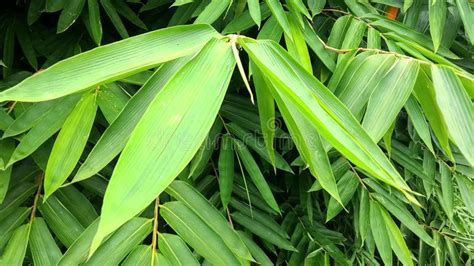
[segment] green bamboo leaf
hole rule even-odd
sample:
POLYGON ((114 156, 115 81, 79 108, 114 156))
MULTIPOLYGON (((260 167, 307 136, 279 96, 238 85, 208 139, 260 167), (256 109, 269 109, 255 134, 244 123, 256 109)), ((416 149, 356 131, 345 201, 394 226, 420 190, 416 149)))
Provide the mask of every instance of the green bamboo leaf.
POLYGON ((266 254, 260 247, 260 246, 255 243, 248 235, 241 231, 236 231, 238 232, 240 237, 252 254, 252 255, 260 265, 269 266, 274 265, 274 264, 271 260, 266 254))
POLYGON ((445 165, 442 161, 439 165, 441 192, 441 196, 440 200, 441 205, 443 208, 449 219, 450 220, 452 220, 454 215, 453 211, 454 207, 454 195, 452 175, 447 165, 445 165))
POLYGON ((474 166, 474 142, 474 112, 472 104, 467 93, 459 79, 450 68, 436 65, 432 65, 431 71, 436 98, 436 102, 440 109, 447 127, 450 137, 460 150, 471 166, 474 166))
POLYGON ((53 195, 52 195, 42 204, 39 207, 40 212, 50 228, 62 244, 67 247, 71 246, 74 241, 79 237, 84 230, 84 228, 73 214, 53 195))
POLYGON ((78 0, 76 1, 66 1, 59 17, 57 28, 57 33, 61 33, 65 31, 74 23, 81 13, 84 6, 86 0, 78 0))
POLYGON ((308 45, 311 49, 318 57, 323 63, 330 71, 334 72, 336 65, 334 60, 332 57, 330 52, 324 47, 324 43, 316 33, 309 22, 308 23, 307 21, 302 30, 304 37, 304 38, 308 45))
POLYGON ((178 74, 171 79, 153 100, 133 132, 116 166, 106 191, 99 228, 91 249, 91 255, 106 235, 112 232, 143 209, 165 189, 190 161, 209 131, 216 116, 223 99, 235 65, 235 61, 229 44, 224 40, 213 39, 205 46, 202 51, 180 70, 178 74), (194 97, 188 95, 190 86, 193 86, 194 97), (203 69, 202 65, 211 66, 203 69))
POLYGON ((263 224, 242 213, 238 212, 234 212, 231 214, 234 221, 235 221, 254 234, 271 243, 283 249, 291 251, 296 251, 296 250, 287 239, 283 237, 274 231, 268 228, 263 224))
POLYGON ((102 31, 102 26, 100 18, 100 11, 99 7, 98 0, 88 0, 88 14, 89 18, 88 22, 89 24, 91 37, 98 46, 101 44, 103 29, 102 31))
POLYGON ((355 192, 359 186, 359 180, 352 171, 348 171, 338 180, 337 184, 338 190, 340 194, 340 199, 341 203, 338 202, 333 198, 330 199, 327 207, 327 214, 326 221, 328 221, 335 217, 349 202, 352 198, 355 192))
POLYGON ((374 201, 370 201, 370 226, 373 238, 374 238, 377 249, 385 265, 392 265, 392 252, 390 242, 390 238, 388 230, 386 226, 386 223, 380 207, 378 203, 374 201))
POLYGON ((343 204, 338 191, 335 178, 330 165, 329 159, 325 150, 320 136, 317 129, 305 116, 301 114, 297 107, 282 94, 276 92, 275 97, 280 110, 300 154, 304 161, 309 167, 311 174, 316 177, 319 183, 339 204, 343 204))
POLYGON ((262 174, 259 167, 244 143, 236 139, 233 139, 234 143, 234 147, 238 154, 238 155, 242 162, 244 167, 248 173, 261 195, 267 204, 275 211, 280 212, 278 205, 270 188, 268 184, 262 174))
POLYGON ((247 0, 247 3, 250 15, 257 26, 260 28, 262 17, 261 19, 261 14, 260 5, 258 0, 247 0))
POLYGON ((374 176, 387 183, 401 190, 409 200, 417 204, 417 200, 410 194, 411 190, 393 166, 345 107, 326 87, 305 71, 295 62, 278 46, 270 41, 256 41, 248 39, 239 39, 240 43, 249 54, 251 58, 273 83, 277 92, 291 101, 300 108, 300 112, 305 115, 308 120, 315 123, 321 135, 332 145, 354 163, 374 176))
POLYGON ((109 18, 119 34, 123 39, 129 38, 129 36, 128 32, 119 15, 116 9, 113 5, 112 0, 100 0, 100 2, 106 13, 109 18))
POLYGON ((134 218, 127 223, 126 223, 121 227, 103 243, 87 261, 84 265, 104 265, 109 264, 114 265, 118 265, 134 247, 141 243, 152 231, 152 219, 140 218, 134 218))
POLYGON ((212 0, 199 15, 194 22, 196 24, 201 24, 199 23, 207 24, 211 24, 215 22, 219 17, 225 13, 231 3, 231 0, 212 0))
POLYGON ((418 222, 407 209, 402 206, 400 202, 396 202, 390 198, 382 194, 374 193, 371 195, 378 200, 377 201, 381 204, 393 215, 405 226, 415 234, 426 243, 434 248, 435 246, 434 240, 427 234, 422 225, 421 226, 418 222))
POLYGON ((24 224, 16 229, 8 243, 0 259, 0 264, 4 265, 19 266, 23 265, 23 261, 26 254, 30 229, 30 224, 24 224))
POLYGON ((160 214, 165 220, 184 241, 194 248, 197 253, 201 255, 210 262, 217 265, 237 265, 239 264, 238 260, 227 247, 220 236, 210 228, 192 211, 181 202, 167 202, 160 207, 160 214))
POLYGON ((413 265, 413 262, 411 258, 411 254, 404 239, 400 230, 388 213, 383 209, 379 208, 380 213, 382 216, 385 223, 390 240, 391 247, 403 265, 413 265))
MULTIPOLYGON (((171 6, 172 7, 176 6, 180 6, 191 3, 195 0, 175 0, 171 6)), ((150 0, 149 2, 151 2, 150 0)))
POLYGON ((433 154, 435 153, 432 144, 431 139, 431 135, 428 123, 425 119, 423 112, 420 106, 412 94, 406 102, 404 107, 407 112, 410 119, 418 134, 422 140, 428 148, 433 154))
POLYGON ((166 190, 166 192, 179 201, 183 203, 209 226, 216 234, 220 235, 222 239, 228 248, 239 257, 247 260, 251 260, 251 255, 234 230, 231 228, 222 214, 202 196, 199 192, 186 182, 177 180, 171 183, 166 190))
POLYGON ((370 213, 370 209, 368 193, 366 189, 362 188, 361 190, 359 204, 359 214, 358 221, 359 231, 362 242, 363 243, 367 237, 368 231, 369 233, 370 213))
POLYGON ((164 233, 160 233, 158 237, 158 243, 159 249, 163 254, 169 261, 171 265, 177 265, 188 266, 188 265, 195 266, 200 264, 196 259, 183 240, 179 236, 171 234, 164 233))
POLYGON ((456 4, 458 8, 459 13, 463 22, 465 31, 471 45, 473 45, 474 43, 474 13, 471 6, 468 0, 456 0, 456 4))
POLYGON ((381 49, 381 36, 379 32, 373 28, 368 28, 367 39, 367 48, 372 49, 381 49))
POLYGON ((78 162, 89 137, 90 132, 95 118, 97 108, 96 101, 96 93, 86 92, 65 121, 52 149, 46 169, 44 182, 45 198, 46 199, 59 188, 72 172, 78 162))
POLYGON ((280 1, 274 0, 265 0, 265 2, 268 6, 272 14, 273 14, 285 33, 289 36, 291 36, 291 34, 290 25, 282 5, 280 1))
POLYGON ((31 225, 31 229, 29 241, 30 248, 33 259, 34 265, 44 266, 55 265, 56 266, 62 255, 60 250, 52 236, 43 218, 35 217, 31 225))
POLYGON ((158 92, 166 85, 171 78, 175 76, 178 72, 189 60, 189 58, 181 58, 165 64, 157 70, 141 89, 130 99, 118 116, 105 131, 84 162, 81 166, 72 181, 77 182, 89 178, 98 172, 114 159, 121 151, 125 146, 133 130, 143 115, 150 103, 158 92))
POLYGON ((211 38, 217 34, 210 26, 202 25, 191 25, 167 28, 140 35, 104 46, 99 47, 62 61, 37 74, 30 77, 19 84, 7 90, 0 92, 0 102, 7 101, 42 101, 56 98, 128 76, 167 61, 193 53, 211 38), (70 77, 74 77, 74 82, 70 82, 70 77))
POLYGON ((31 208, 22 207, 16 208, 18 207, 13 207, 9 212, 7 217, 0 219, 0 229, 2 233, 0 237, 0 250, 3 250, 5 246, 11 238, 14 231, 22 225, 25 220, 30 214, 31 208))
POLYGON ((441 44, 441 39, 442 41, 445 25, 446 19, 447 5, 445 1, 430 0, 428 4, 429 10, 429 21, 430 31, 431 37, 433 41, 434 51, 436 52, 439 48, 441 44))
POLYGON ((441 110, 436 101, 436 94, 434 89, 434 85, 432 81, 424 70, 420 69, 418 77, 413 90, 415 98, 417 99, 420 104, 427 119, 440 145, 449 157, 452 158, 451 150, 449 144, 448 135, 448 131, 446 123, 443 118, 441 110))
MULTIPOLYGON (((275 151, 273 146, 275 134, 275 127, 276 129, 275 120, 275 107, 274 100, 269 90, 262 74, 256 66, 251 62, 250 66, 252 70, 254 87, 255 87, 257 101, 258 111, 260 119, 260 125, 265 144, 265 147, 271 161, 271 165, 275 165, 275 151)), ((269 24, 265 24, 264 27, 267 25, 269 24)))
POLYGON ((233 143, 231 137, 228 135, 224 135, 221 142, 218 165, 220 196, 223 205, 226 209, 231 197, 234 181, 234 158, 233 143))
POLYGON ((73 186, 71 185, 69 186, 63 187, 57 190, 55 194, 54 194, 61 202, 77 219, 84 227, 88 227, 98 216, 97 212, 92 204, 86 197, 86 196, 73 186))
POLYGON ((287 35, 285 32, 285 41, 289 54, 293 56, 293 58, 301 64, 305 70, 311 73, 313 72, 312 67, 311 61, 305 39, 299 24, 301 24, 297 20, 296 16, 290 13, 291 14, 287 14, 291 35, 287 35))
POLYGON ((390 127, 407 100, 411 94, 418 73, 419 67, 418 63, 414 60, 402 59, 397 59, 395 64, 379 83, 378 83, 370 97, 362 125, 366 131, 372 138, 375 142, 379 141, 390 127))

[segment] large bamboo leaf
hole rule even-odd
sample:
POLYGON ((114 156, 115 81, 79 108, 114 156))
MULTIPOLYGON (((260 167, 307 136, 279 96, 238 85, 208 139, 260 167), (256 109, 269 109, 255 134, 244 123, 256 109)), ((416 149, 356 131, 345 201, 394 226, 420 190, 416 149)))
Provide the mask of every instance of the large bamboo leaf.
POLYGON ((249 54, 251 58, 273 83, 276 91, 299 107, 301 113, 305 115, 307 119, 316 124, 320 134, 332 145, 354 163, 374 176, 387 183, 399 189, 412 201, 417 203, 416 199, 410 194, 411 190, 396 170, 373 141, 343 104, 321 83, 305 71, 295 62, 281 48, 271 41, 256 41, 249 39, 240 39, 240 43, 249 54))
POLYGON ((96 93, 86 92, 82 98, 77 104, 64 123, 62 128, 56 140, 51 152, 46 169, 44 182, 45 194, 46 199, 56 191, 73 171, 81 155, 86 144, 93 124, 97 109, 96 100, 96 93))
POLYGON ((4 251, 2 256, 0 258, 0 264, 4 265, 19 266, 23 265, 23 261, 26 254, 30 229, 30 224, 24 224, 16 229, 8 243, 4 251))
POLYGON ((122 78, 152 67, 167 61, 190 54, 203 46, 206 42, 217 34, 210 26, 202 25, 193 25, 189 26, 177 26, 151 32, 107 45, 99 47, 62 61, 35 75, 34 75, 8 90, 0 92, 0 102, 12 100, 19 101, 43 101, 56 98, 89 88, 104 83, 122 78))
POLYGON ((460 80, 450 68, 442 66, 433 65, 431 70, 437 103, 440 109, 448 129, 450 137, 457 146, 468 161, 471 166, 474 166, 474 109, 469 97, 460 80))
POLYGON ((201 145, 212 125, 222 102, 235 65, 235 60, 232 53, 230 44, 224 40, 215 39, 210 41, 196 57, 179 71, 178 75, 171 79, 154 99, 133 132, 116 166, 105 195, 100 224, 91 249, 92 254, 105 236, 112 232, 143 209, 162 192, 190 161, 201 145), (195 94, 190 97, 188 92, 192 88, 195 94), (210 67, 203 69, 203 65, 210 67))

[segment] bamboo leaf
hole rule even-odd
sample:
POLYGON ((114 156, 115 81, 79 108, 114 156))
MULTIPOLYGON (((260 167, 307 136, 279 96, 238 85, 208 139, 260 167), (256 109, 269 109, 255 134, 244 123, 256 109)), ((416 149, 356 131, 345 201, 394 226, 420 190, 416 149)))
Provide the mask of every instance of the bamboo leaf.
POLYGON ((463 86, 458 77, 454 74, 452 70, 443 66, 433 65, 431 69, 436 98, 436 102, 440 109, 447 127, 450 137, 457 146, 468 161, 471 166, 474 166, 474 142, 474 118, 474 113, 472 104, 463 86))
POLYGON ((100 11, 99 7, 98 0, 88 0, 88 12, 89 18, 88 22, 90 26, 90 33, 92 38, 97 45, 101 45, 102 36, 103 32, 102 27, 100 16, 100 11))
POLYGON ((160 214, 185 242, 194 248, 196 252, 203 256, 205 259, 214 264, 221 265, 235 265, 239 264, 238 260, 227 247, 219 235, 210 228, 193 212, 181 202, 168 202, 161 206, 160 214), (186 221, 194 221, 190 223, 186 221))
POLYGON ((60 14, 58 23, 57 28, 57 33, 61 33, 67 30, 75 21, 79 16, 82 11, 83 8, 86 0, 79 0, 75 1, 66 1, 63 9, 60 14))
POLYGON ((73 171, 80 157, 87 142, 93 124, 97 109, 95 93, 86 92, 74 108, 65 121, 52 149, 46 169, 44 182, 45 194, 45 200, 56 191, 73 171))
POLYGON ((346 108, 334 96, 326 87, 305 71, 280 48, 270 41, 255 41, 247 39, 241 39, 241 44, 260 69, 271 79, 277 91, 289 99, 300 108, 301 113, 317 126, 321 135, 332 145, 348 158, 360 167, 381 180, 401 190, 412 202, 417 203, 416 199, 409 194, 410 189, 395 169, 346 108))
POLYGON ((23 265, 23 261, 26 254, 30 229, 30 224, 24 224, 16 229, 13 234, 6 247, 0 260, 0 264, 5 265, 19 266, 23 265))
POLYGON ((280 210, 272 192, 268 184, 263 176, 259 167, 244 143, 238 140, 233 139, 234 143, 234 147, 238 154, 242 162, 244 167, 248 173, 252 180, 254 184, 267 204, 275 211, 280 212, 280 210))
POLYGON ((160 250, 163 254, 169 261, 173 265, 181 265, 185 266, 189 265, 193 266, 194 265, 200 265, 196 259, 183 240, 179 236, 165 233, 160 233, 158 239, 158 245, 160 250))
POLYGON ((228 248, 239 257, 247 260, 251 260, 251 256, 250 253, 240 239, 237 234, 229 225, 222 214, 213 206, 197 191, 190 185, 183 181, 176 180, 167 187, 166 192, 179 201, 183 203, 211 228, 216 234, 220 236, 228 248))
POLYGON ((193 53, 211 38, 216 36, 216 32, 209 26, 201 25, 194 25, 190 26, 180 26, 154 31, 111 44, 99 47, 62 61, 37 74, 30 77, 19 84, 7 90, 0 92, 0 102, 7 101, 43 101, 60 97, 95 86, 128 76, 167 61, 193 53), (74 82, 70 82, 71 75, 75 77, 74 82))
POLYGON ((31 253, 33 257, 33 261, 35 265, 44 266, 52 265, 56 265, 59 261, 62 255, 60 250, 52 236, 43 218, 35 217, 33 221, 32 220, 29 242, 31 253))
POLYGON ((197 24, 201 23, 206 24, 211 24, 213 23, 224 13, 231 3, 231 0, 212 0, 199 15, 196 19, 194 23, 197 24))
POLYGON ((150 105, 133 132, 116 166, 105 195, 99 228, 91 249, 91 255, 106 235, 112 232, 143 209, 164 190, 193 157, 207 134, 216 116, 225 94, 235 63, 229 44, 223 40, 216 39, 209 42, 197 56, 179 71, 181 72, 170 80, 155 98, 150 105), (195 97, 188 97, 188 89, 191 85, 195 93, 195 97), (212 66, 203 70, 202 65, 212 66))
POLYGON ((392 253, 390 243, 390 237, 385 223, 384 217, 380 209, 379 204, 373 201, 370 201, 370 226, 373 238, 374 238, 377 249, 385 265, 392 265, 392 253))
POLYGON ((436 52, 440 46, 445 26, 446 19, 447 5, 445 1, 430 0, 428 5, 429 9, 429 17, 430 33, 433 40, 434 50, 436 52))

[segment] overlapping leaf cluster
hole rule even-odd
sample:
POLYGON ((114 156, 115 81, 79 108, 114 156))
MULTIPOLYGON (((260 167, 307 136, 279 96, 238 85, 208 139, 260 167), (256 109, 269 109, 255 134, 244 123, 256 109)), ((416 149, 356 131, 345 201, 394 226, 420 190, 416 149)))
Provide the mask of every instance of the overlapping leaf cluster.
POLYGON ((0 265, 148 265, 251 265, 357 265, 472 264, 474 245, 474 80, 473 73, 474 15, 469 0, 397 1, 229 0, 35 0, 10 2, 0 13, 1 58, 0 107, 0 265))

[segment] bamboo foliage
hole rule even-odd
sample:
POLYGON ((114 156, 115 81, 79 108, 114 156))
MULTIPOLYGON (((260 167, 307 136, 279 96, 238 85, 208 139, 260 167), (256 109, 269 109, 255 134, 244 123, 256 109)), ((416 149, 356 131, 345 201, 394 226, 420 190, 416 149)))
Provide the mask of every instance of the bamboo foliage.
POLYGON ((227 1, 202 0, 132 1, 110 0, 29 0, 9 4, 0 13, 0 41, 2 77, 0 87, 0 265, 200 265, 398 265, 469 265, 473 263, 474 205, 474 82, 472 5, 467 0, 445 1, 377 1, 249 0, 227 1))

